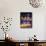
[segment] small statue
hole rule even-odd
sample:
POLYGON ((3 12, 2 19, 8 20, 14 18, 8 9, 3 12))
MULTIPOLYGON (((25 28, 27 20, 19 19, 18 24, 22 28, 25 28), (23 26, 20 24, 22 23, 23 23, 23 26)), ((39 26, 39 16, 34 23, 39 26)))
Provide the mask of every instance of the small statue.
POLYGON ((38 41, 36 35, 33 36, 35 37, 31 37, 35 40, 33 41, 38 41))

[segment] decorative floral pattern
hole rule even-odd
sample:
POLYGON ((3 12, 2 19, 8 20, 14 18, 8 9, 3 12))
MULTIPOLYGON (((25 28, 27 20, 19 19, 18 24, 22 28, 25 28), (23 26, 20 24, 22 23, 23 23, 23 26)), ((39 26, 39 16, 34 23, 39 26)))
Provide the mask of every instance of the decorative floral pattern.
POLYGON ((32 6, 32 7, 37 8, 41 5, 43 0, 29 0, 29 1, 32 6))

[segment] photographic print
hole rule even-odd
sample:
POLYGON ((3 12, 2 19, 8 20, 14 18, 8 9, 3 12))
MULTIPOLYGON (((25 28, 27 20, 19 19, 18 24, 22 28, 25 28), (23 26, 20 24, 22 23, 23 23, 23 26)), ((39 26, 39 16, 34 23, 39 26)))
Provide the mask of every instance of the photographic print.
POLYGON ((32 28, 32 12, 20 12, 20 27, 23 28, 32 28))

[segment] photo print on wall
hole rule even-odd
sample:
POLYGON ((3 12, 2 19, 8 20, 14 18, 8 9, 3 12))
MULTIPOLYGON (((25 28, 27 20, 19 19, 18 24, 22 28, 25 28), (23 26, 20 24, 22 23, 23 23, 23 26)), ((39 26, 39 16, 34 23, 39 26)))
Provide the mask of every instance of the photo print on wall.
POLYGON ((32 28, 32 12, 20 12, 20 28, 32 28))

